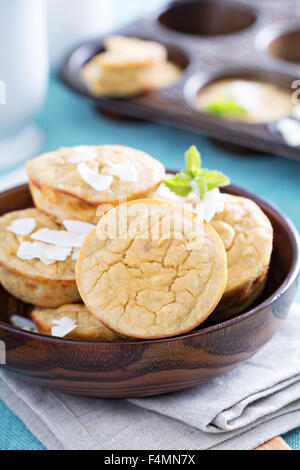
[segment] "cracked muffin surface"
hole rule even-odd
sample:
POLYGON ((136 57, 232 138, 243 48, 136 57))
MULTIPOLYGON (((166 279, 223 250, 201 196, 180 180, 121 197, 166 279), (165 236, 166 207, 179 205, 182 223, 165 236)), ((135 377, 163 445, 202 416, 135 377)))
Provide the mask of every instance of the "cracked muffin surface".
POLYGON ((74 321, 76 325, 76 328, 65 336, 69 338, 86 340, 113 341, 122 340, 117 334, 110 330, 102 323, 92 316, 84 304, 67 304, 55 309, 38 308, 34 308, 31 313, 31 317, 39 333, 48 335, 52 335, 52 328, 57 320, 60 320, 66 317, 74 321))
POLYGON ((77 283, 84 302, 91 313, 111 329, 125 336, 136 338, 156 338, 172 336, 189 331, 204 321, 214 309, 223 294, 227 280, 226 253, 222 242, 215 230, 206 223, 201 223, 194 213, 178 205, 156 200, 141 200, 119 206, 103 216, 98 225, 87 237, 81 249, 76 266, 77 283))
POLYGON ((26 302, 46 307, 56 307, 66 303, 79 301, 80 298, 76 284, 75 273, 75 262, 70 255, 63 261, 57 261, 52 264, 46 265, 39 259, 21 259, 17 254, 19 248, 22 242, 35 242, 30 237, 32 233, 40 229, 47 228, 53 230, 60 230, 63 228, 57 224, 47 215, 35 208, 32 208, 23 210, 11 212, 0 217, 0 282, 6 290, 16 297, 26 302), (18 235, 7 229, 14 221, 25 218, 35 219, 35 226, 33 230, 26 235, 18 235))
POLYGON ((119 200, 123 198, 130 200, 146 197, 149 193, 155 190, 161 182, 165 173, 164 166, 160 162, 144 152, 132 148, 119 145, 105 145, 101 146, 88 146, 66 147, 40 155, 27 163, 27 168, 30 190, 36 206, 53 217, 60 222, 66 219, 74 219, 94 223, 100 221, 96 211, 101 205, 115 206, 119 204, 119 200), (108 188, 98 189, 92 183, 98 177, 112 178, 108 188), (82 175, 82 165, 86 172, 93 175, 90 183, 82 175))
POLYGON ((273 241, 273 231, 272 226, 268 218, 254 201, 243 197, 224 194, 224 208, 223 212, 217 213, 212 220, 211 224, 220 236, 226 249, 228 266, 228 281, 224 295, 218 307, 218 310, 226 310, 231 309, 232 313, 237 313, 245 308, 254 301, 261 292, 264 286, 269 266, 272 251, 273 241))

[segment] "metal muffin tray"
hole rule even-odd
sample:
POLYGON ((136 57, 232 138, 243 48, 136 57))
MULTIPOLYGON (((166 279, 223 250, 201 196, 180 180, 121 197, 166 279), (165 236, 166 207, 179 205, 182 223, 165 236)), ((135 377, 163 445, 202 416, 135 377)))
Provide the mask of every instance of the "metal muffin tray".
POLYGON ((226 77, 263 80, 287 88, 292 93, 296 92, 292 87, 293 82, 300 79, 300 12, 299 3, 293 0, 180 0, 169 3, 163 8, 113 33, 157 41, 166 45, 170 59, 180 64, 184 69, 181 80, 174 86, 158 91, 146 93, 132 99, 98 98, 92 96, 80 78, 81 67, 95 55, 103 50, 103 37, 85 42, 70 53, 61 67, 60 76, 65 83, 76 92, 91 99, 100 109, 123 115, 168 123, 175 126, 192 130, 225 142, 265 152, 272 153, 300 160, 300 147, 290 147, 276 129, 275 124, 248 124, 229 121, 196 110, 196 98, 201 88, 213 81, 226 77))

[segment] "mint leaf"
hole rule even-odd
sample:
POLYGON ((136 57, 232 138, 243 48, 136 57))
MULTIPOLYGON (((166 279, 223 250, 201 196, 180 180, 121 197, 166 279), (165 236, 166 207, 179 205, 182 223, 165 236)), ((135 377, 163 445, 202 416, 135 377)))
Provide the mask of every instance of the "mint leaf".
POLYGON ((186 152, 185 154, 185 158, 187 170, 189 170, 193 174, 197 172, 197 170, 199 170, 201 166, 201 156, 199 152, 195 146, 191 146, 186 152))
POLYGON ((248 111, 243 107, 238 104, 234 99, 225 97, 217 99, 205 107, 204 110, 205 111, 220 117, 232 114, 237 115, 244 115, 248 114, 248 111))
POLYGON ((207 184, 207 190, 209 191, 218 187, 226 186, 226 185, 230 184, 230 181, 228 177, 222 173, 218 171, 206 171, 206 173, 204 177, 207 184))
POLYGON ((193 173, 189 170, 182 170, 176 175, 179 175, 184 181, 189 182, 194 178, 193 173))
POLYGON ((192 188, 189 181, 183 177, 179 174, 177 174, 174 178, 164 179, 164 184, 173 192, 177 195, 180 196, 184 197, 188 195, 192 190, 192 188))
POLYGON ((181 171, 172 178, 168 178, 164 180, 164 184, 173 192, 177 195, 185 198, 190 192, 194 191, 203 202, 206 192, 222 186, 230 184, 229 178, 221 172, 214 170, 210 171, 201 167, 201 158, 200 154, 195 146, 191 146, 185 154, 187 169, 181 171))
POLYGON ((207 187, 207 183, 204 177, 198 176, 190 183, 193 189, 200 198, 203 201, 205 197, 205 194, 208 188, 207 187))

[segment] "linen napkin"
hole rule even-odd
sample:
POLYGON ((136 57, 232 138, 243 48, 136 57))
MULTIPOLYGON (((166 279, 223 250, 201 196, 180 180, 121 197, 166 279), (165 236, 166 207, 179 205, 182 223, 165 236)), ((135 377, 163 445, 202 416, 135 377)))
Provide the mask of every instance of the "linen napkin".
POLYGON ((178 450, 213 449, 218 450, 251 449, 275 436, 300 425, 300 306, 294 304, 287 319, 280 330, 260 352, 236 369, 208 383, 180 392, 152 398, 123 400, 95 399, 75 397, 31 385, 11 376, 0 367, 0 396, 47 448, 52 449, 161 450, 165 449, 178 450))

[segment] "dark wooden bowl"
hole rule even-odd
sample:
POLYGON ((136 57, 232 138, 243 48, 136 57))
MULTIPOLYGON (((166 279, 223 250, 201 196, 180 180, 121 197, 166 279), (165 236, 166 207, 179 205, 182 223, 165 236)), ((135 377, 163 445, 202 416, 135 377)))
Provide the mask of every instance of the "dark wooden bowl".
MULTIPOLYGON (((10 315, 17 313, 23 315, 28 314, 28 306, 0 289, 0 340, 4 341, 6 346, 6 363, 3 367, 17 376, 31 383, 82 396, 118 398, 148 396, 181 390, 210 380, 232 369, 253 355, 274 335, 287 315, 296 292, 299 269, 299 244, 297 232, 290 221, 275 208, 265 201, 235 186, 231 186, 225 191, 235 194, 249 197, 256 201, 271 220, 274 230, 274 249, 271 263, 267 288, 259 302, 248 311, 228 321, 207 327, 203 327, 187 334, 168 339, 144 341, 126 341, 113 343, 81 341, 55 338, 25 331, 9 325, 10 315)), ((0 214, 28 207, 33 204, 26 184, 0 194, 0 214)))

